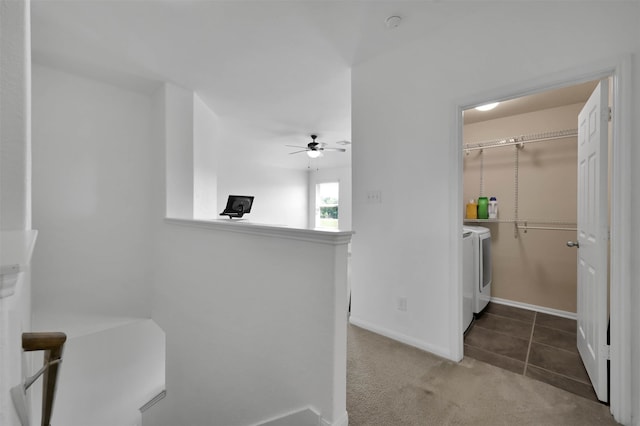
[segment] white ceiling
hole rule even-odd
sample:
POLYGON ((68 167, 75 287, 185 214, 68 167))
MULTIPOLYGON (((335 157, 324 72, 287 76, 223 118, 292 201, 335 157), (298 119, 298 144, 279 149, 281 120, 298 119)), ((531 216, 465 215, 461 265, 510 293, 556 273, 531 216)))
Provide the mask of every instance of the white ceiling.
MULTIPOLYGON (((318 141, 334 146, 336 141, 351 140, 351 66, 417 39, 435 37, 447 28, 448 14, 460 7, 453 1, 348 1, 308 0, 286 1, 260 0, 256 1, 118 0, 32 0, 32 45, 34 62, 57 67, 148 93, 158 87, 159 82, 167 81, 195 91, 220 118, 224 145, 264 163, 277 167, 306 169, 310 162, 304 154, 288 155, 294 150, 284 145, 307 145, 311 133, 319 135, 318 141), (400 26, 391 30, 385 26, 385 19, 396 14, 403 18, 400 26)), ((322 168, 350 165, 352 146, 347 146, 347 153, 328 153, 315 164, 322 168)), ((509 102, 505 102, 492 112, 475 118, 479 120, 507 113, 509 102)), ((474 112, 469 112, 464 118, 472 121, 474 112)))
MULTIPOLYGON (((196 92, 220 117, 226 140, 222 143, 247 144, 242 150, 257 153, 261 159, 277 167, 306 168, 308 163, 305 154, 289 155, 292 150, 283 145, 307 145, 311 133, 320 135, 318 140, 335 146, 332 142, 351 139, 351 66, 442 27, 440 16, 434 11, 432 2, 360 1, 200 1, 32 0, 32 45, 34 62, 57 67, 147 92, 155 88, 154 82, 168 81, 196 92), (402 25, 394 29, 386 28, 385 21, 389 15, 403 15, 402 25)), ((347 153, 329 153, 317 164, 322 167, 350 165, 350 146, 347 153)))
POLYGON ((464 123, 468 124, 536 111, 550 108, 581 103, 585 103, 597 85, 598 81, 591 81, 584 83, 552 90, 500 102, 498 106, 492 110, 484 112, 473 109, 466 110, 464 113, 464 123))

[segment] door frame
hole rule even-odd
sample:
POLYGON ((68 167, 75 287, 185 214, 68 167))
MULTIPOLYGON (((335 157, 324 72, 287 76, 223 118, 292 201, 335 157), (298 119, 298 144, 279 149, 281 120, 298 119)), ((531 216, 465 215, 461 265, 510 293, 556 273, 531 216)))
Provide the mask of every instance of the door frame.
POLYGON ((457 285, 452 286, 449 299, 451 355, 452 359, 461 360, 463 356, 463 337, 460 331, 462 320, 462 269, 463 179, 463 124, 462 115, 463 111, 488 102, 506 100, 608 77, 612 77, 613 107, 612 132, 611 184, 610 251, 611 259, 609 275, 610 281, 610 330, 611 334, 610 357, 610 410, 617 422, 628 424, 631 420, 632 407, 631 400, 631 344, 630 279, 631 177, 630 153, 631 149, 631 115, 632 59, 630 55, 610 58, 520 83, 493 89, 464 98, 457 102, 451 110, 452 136, 450 147, 450 181, 455 188, 450 199, 450 211, 454 213, 450 228, 452 236, 450 273, 457 285))

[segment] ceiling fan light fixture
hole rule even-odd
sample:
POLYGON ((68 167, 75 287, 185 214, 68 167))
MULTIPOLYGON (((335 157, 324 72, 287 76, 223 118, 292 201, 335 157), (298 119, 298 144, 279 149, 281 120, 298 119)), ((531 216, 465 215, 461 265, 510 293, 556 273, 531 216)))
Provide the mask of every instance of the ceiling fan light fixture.
POLYGON ((305 153, 311 158, 317 158, 322 156, 323 155, 322 152, 315 150, 309 150, 305 153))
POLYGON ((485 104, 477 107, 475 109, 479 111, 489 111, 493 109, 499 105, 499 102, 494 102, 492 103, 485 104))

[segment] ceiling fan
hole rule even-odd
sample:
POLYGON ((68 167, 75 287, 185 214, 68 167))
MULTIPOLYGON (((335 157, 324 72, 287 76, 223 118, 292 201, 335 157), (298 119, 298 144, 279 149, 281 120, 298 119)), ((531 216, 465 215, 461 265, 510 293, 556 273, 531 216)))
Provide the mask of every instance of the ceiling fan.
POLYGON ((346 152, 346 149, 342 148, 327 148, 325 143, 316 142, 317 135, 310 135, 312 141, 305 147, 301 146, 285 145, 289 147, 300 148, 304 148, 298 151, 292 152, 289 154, 295 154, 303 152, 306 152, 310 158, 317 158, 322 156, 324 151, 346 152))

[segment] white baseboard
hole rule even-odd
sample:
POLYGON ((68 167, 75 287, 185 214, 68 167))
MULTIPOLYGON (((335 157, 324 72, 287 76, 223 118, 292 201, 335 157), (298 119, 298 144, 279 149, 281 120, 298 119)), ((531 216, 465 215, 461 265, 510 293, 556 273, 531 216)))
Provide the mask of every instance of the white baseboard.
POLYGON ((348 426, 349 424, 348 417, 348 413, 345 411, 342 416, 335 421, 334 422, 330 422, 323 418, 320 418, 319 426, 348 426))
POLYGON ((155 405, 160 401, 166 397, 166 389, 164 389, 159 392, 139 409, 140 412, 143 413, 155 405))
POLYGON ((255 426, 348 426, 348 413, 345 411, 336 421, 332 422, 325 419, 314 409, 310 407, 306 407, 268 420, 263 421, 255 426))
POLYGON ((547 314, 566 318, 574 320, 578 319, 577 318, 577 314, 571 312, 545 307, 499 298, 491 297, 490 301, 493 303, 515 307, 547 314))
POLYGON ((306 407, 301 409, 267 420, 261 422, 256 426, 318 426, 322 425, 320 415, 313 409, 309 407, 306 407))
POLYGON ((359 319, 351 315, 349 318, 350 323, 354 325, 403 343, 423 350, 452 361, 457 362, 452 357, 450 352, 444 348, 437 346, 428 344, 422 341, 406 335, 376 325, 368 321, 359 319))

